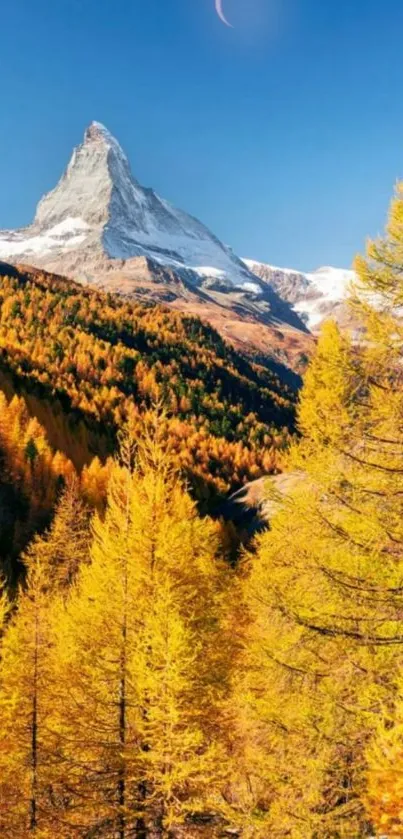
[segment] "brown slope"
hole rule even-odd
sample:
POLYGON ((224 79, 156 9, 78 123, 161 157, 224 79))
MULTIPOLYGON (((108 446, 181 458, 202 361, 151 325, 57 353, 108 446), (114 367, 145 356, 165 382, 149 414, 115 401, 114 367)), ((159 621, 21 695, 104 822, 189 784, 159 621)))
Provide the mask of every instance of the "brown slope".
MULTIPOLYGON (((109 260, 102 258, 90 272, 83 274, 79 265, 69 263, 66 267, 66 275, 86 285, 143 302, 161 303, 181 312, 199 317, 208 322, 229 342, 239 351, 263 363, 274 364, 278 373, 287 383, 291 383, 289 371, 299 375, 303 373, 308 359, 314 347, 314 339, 292 307, 278 295, 276 291, 267 284, 261 283, 261 293, 257 294, 236 288, 225 282, 206 281, 197 283, 193 272, 179 271, 160 265, 147 257, 138 257, 128 260, 109 260)), ((56 259, 55 265, 47 264, 48 269, 60 273, 60 259, 56 259)), ((31 267, 19 265, 23 269, 36 270, 31 267)))

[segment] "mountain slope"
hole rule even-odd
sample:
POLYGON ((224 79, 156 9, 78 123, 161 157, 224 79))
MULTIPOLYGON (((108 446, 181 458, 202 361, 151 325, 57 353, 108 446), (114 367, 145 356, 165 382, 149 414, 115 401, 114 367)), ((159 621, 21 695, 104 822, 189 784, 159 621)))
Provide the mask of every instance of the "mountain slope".
MULTIPOLYGON (((105 434, 113 446, 116 430, 130 420, 137 436, 145 414, 157 401, 164 404, 168 415, 160 420, 162 435, 178 453, 178 461, 199 495, 205 498, 234 489, 245 481, 279 468, 283 449, 293 428, 295 397, 274 373, 250 362, 225 343, 214 329, 200 320, 160 306, 145 305, 81 286, 69 280, 40 271, 8 271, 3 267, 0 276, 0 369, 17 390, 40 397, 40 402, 55 406, 54 417, 62 412, 70 421, 73 441, 78 442, 81 435, 89 442, 84 426, 91 432, 92 455, 105 453, 105 434), (94 431, 103 438, 102 449, 94 448, 94 431)), ((64 451, 80 469, 86 459, 75 447, 64 451)), ((39 417, 46 426, 50 440, 54 439, 54 427, 47 428, 46 412, 39 417)), ((89 450, 83 443, 84 455, 89 450)))
POLYGON ((315 332, 323 321, 330 316, 335 318, 339 321, 344 321, 347 316, 345 302, 349 287, 355 276, 354 271, 329 267, 323 267, 314 272, 304 273, 291 269, 284 269, 247 259, 244 263, 253 273, 272 288, 286 301, 291 305, 293 309, 306 324, 311 331, 315 332))

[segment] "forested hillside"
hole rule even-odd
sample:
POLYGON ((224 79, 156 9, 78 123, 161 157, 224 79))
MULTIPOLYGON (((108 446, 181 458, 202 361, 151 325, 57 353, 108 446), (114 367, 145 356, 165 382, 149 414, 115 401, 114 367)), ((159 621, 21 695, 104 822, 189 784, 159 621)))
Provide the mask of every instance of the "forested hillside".
POLYGON ((213 329, 199 320, 160 307, 127 302, 121 298, 86 289, 63 278, 35 271, 21 270, 0 263, 0 454, 2 465, 0 482, 0 559, 9 579, 18 577, 18 556, 33 534, 49 524, 58 495, 73 472, 90 507, 104 503, 108 459, 116 448, 118 430, 127 424, 134 439, 141 436, 146 414, 158 406, 161 440, 167 451, 173 453, 184 479, 188 480, 201 509, 212 509, 217 500, 246 481, 279 469, 294 421, 294 394, 273 373, 249 362, 225 344, 213 329))
POLYGON ((3 266, 0 282, 0 366, 3 370, 2 387, 11 395, 13 388, 23 392, 32 411, 41 411, 40 402, 52 407, 61 424, 63 414, 80 427, 80 437, 59 433, 52 426, 51 411, 42 411, 41 421, 46 426, 50 441, 55 440, 79 469, 94 454, 104 455, 112 450, 117 429, 130 419, 132 426, 137 427, 144 412, 159 403, 166 413, 166 433, 176 449, 184 470, 201 497, 225 492, 240 485, 245 480, 271 471, 281 463, 281 452, 288 441, 294 420, 294 395, 275 374, 260 366, 251 363, 227 346, 213 329, 199 320, 155 306, 127 302, 116 296, 86 289, 62 278, 39 272, 17 271, 10 277, 3 266), (83 434, 83 422, 88 427, 88 435, 83 434), (35 403, 31 397, 36 395, 41 398, 35 403))
MULTIPOLYGON (((202 514, 186 482, 183 455, 172 428, 186 427, 186 410, 171 399, 191 399, 193 378, 183 373, 197 369, 198 400, 230 414, 229 388, 240 382, 239 407, 249 392, 272 394, 267 410, 280 411, 280 396, 264 384, 267 372, 246 366, 197 321, 170 320, 162 310, 142 310, 67 285, 52 295, 52 278, 20 276, 3 281, 3 335, 14 337, 13 372, 49 391, 48 366, 54 371, 60 402, 105 426, 127 419, 115 456, 80 469, 49 446, 45 433, 20 397, 1 401, 0 442, 3 478, 20 505, 13 540, 25 573, 18 588, 4 585, 0 603, 0 834, 15 839, 158 839, 223 839, 358 839, 402 837, 403 616, 403 319, 403 187, 393 203, 385 239, 369 245, 367 259, 357 259, 358 283, 350 303, 365 339, 360 342, 331 322, 324 327, 298 405, 298 431, 281 460, 290 477, 283 497, 273 496, 270 527, 230 565, 223 525, 202 514), (49 337, 34 320, 46 301, 49 337), (32 359, 23 355, 24 310, 32 359), (171 410, 151 409, 153 399, 163 395, 171 410), (177 359, 172 329, 182 336, 177 359), (219 388, 208 376, 221 369, 219 388), (138 339, 142 323, 142 349, 128 346, 138 339), (78 372, 83 371, 83 397, 78 388, 78 372), (69 362, 66 330, 74 351, 69 362), (145 361, 152 345, 154 366, 145 361), (127 343, 115 336, 116 322, 127 343), (98 382, 106 383, 97 402, 98 382), (70 293, 78 306, 72 316, 70 293), (163 355, 171 348, 175 362, 163 355), (180 394, 172 383, 188 388, 180 394)), ((229 439, 238 426, 216 439, 209 413, 205 420, 193 409, 192 417, 208 447, 221 438, 222 447, 241 446, 263 464, 265 439, 249 429, 243 443, 229 439)))

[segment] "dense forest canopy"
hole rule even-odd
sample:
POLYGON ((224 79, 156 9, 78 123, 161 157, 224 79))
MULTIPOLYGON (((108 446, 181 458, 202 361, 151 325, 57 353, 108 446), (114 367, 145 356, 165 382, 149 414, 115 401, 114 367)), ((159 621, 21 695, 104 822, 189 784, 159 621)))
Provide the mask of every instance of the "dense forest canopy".
MULTIPOLYGON (((201 494, 224 493, 241 485, 244 480, 275 470, 281 462, 281 454, 294 423, 294 393, 272 372, 247 360, 225 344, 216 331, 198 319, 167 310, 162 307, 134 303, 112 295, 86 289, 70 281, 46 273, 14 271, 14 276, 0 276, 0 367, 13 376, 14 386, 54 403, 56 413, 63 413, 73 420, 85 420, 89 428, 109 437, 109 453, 117 429, 129 419, 135 424, 143 412, 158 403, 163 405, 167 418, 167 435, 173 438, 188 478, 197 485, 201 494)), ((65 441, 64 451, 80 469, 97 443, 93 439, 87 447, 65 441)), ((105 455, 108 449, 107 441, 99 439, 99 450, 91 453, 105 455)), ((49 419, 48 435, 51 440, 55 432, 49 419)))
POLYGON ((115 449, 118 430, 128 423, 133 437, 140 436, 146 414, 159 405, 161 438, 167 450, 174 452, 183 476, 188 481, 201 509, 212 509, 217 500, 246 481, 279 470, 294 422, 295 396, 274 373, 247 360, 225 344, 216 331, 202 321, 156 306, 134 303, 115 296, 88 289, 60 277, 40 272, 14 268, 0 264, 0 440, 2 513, 0 519, 0 556, 9 576, 14 577, 18 569, 17 556, 34 532, 49 524, 59 493, 73 470, 88 502, 99 507, 105 497, 108 460, 115 449))

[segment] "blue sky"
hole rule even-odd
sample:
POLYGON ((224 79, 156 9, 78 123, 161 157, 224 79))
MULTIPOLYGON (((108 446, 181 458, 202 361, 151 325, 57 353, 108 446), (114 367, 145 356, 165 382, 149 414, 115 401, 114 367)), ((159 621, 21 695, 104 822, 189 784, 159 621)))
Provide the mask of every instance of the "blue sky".
POLYGON ((41 193, 54 186, 89 121, 102 121, 118 138, 128 154, 136 177, 176 204, 198 216, 240 255, 307 270, 327 263, 347 267, 356 251, 362 249, 366 237, 381 232, 394 181, 403 175, 403 2, 397 0, 223 0, 225 11, 235 28, 225 28, 214 12, 214 0, 4 0, 0 5, 1 52, 0 141, 0 227, 13 227, 29 223, 41 193))

